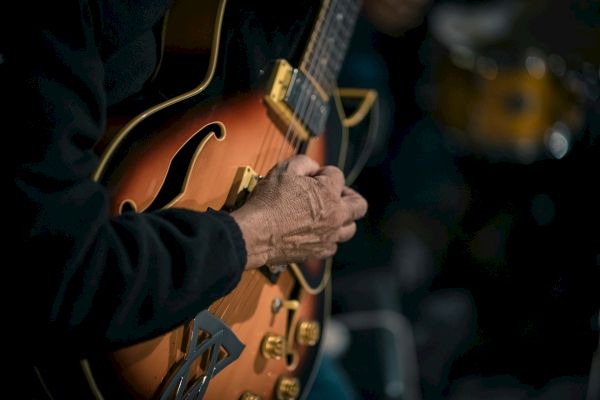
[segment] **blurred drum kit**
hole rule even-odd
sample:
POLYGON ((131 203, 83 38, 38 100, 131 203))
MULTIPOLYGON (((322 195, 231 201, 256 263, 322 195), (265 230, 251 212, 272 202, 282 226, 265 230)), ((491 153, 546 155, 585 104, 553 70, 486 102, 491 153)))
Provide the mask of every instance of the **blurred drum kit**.
POLYGON ((600 15, 598 3, 581 0, 575 4, 560 6, 563 2, 555 0, 505 1, 455 2, 440 2, 433 8, 429 20, 433 46, 431 113, 436 122, 458 148, 493 160, 527 164, 542 159, 560 159, 566 156, 585 130, 587 114, 600 99, 600 15))

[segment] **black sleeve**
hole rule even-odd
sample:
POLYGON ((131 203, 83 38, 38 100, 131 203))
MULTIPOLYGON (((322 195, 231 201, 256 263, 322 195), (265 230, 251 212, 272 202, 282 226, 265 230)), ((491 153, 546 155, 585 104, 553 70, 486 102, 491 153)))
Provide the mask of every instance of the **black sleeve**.
POLYGON ((228 292, 238 283, 246 261, 245 245, 239 227, 227 213, 217 211, 197 212, 181 209, 170 209, 152 213, 129 213, 116 217, 109 216, 107 190, 89 178, 99 162, 92 148, 103 133, 106 116, 106 98, 103 66, 89 9, 85 4, 70 1, 37 11, 35 17, 21 19, 19 30, 2 39, 0 50, 0 72, 2 79, 5 126, 11 126, 10 152, 15 165, 15 194, 12 198, 11 211, 19 218, 13 236, 17 244, 12 250, 19 273, 13 289, 27 297, 27 307, 17 304, 28 324, 47 345, 49 336, 63 341, 79 351, 125 345, 162 333, 189 319, 228 292))

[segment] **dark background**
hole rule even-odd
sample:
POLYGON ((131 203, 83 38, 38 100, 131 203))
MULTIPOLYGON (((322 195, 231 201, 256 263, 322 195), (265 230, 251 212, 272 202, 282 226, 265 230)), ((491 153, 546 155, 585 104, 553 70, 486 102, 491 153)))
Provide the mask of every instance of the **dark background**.
MULTIPOLYGON (((552 156, 541 142, 534 156, 523 158, 515 151, 485 147, 484 135, 466 144, 435 111, 462 101, 472 88, 457 85, 454 92, 442 99, 435 95, 441 81, 456 79, 455 70, 442 68, 450 51, 432 33, 431 12, 447 0, 428 4, 422 22, 400 34, 386 35, 363 16, 359 22, 339 85, 376 88, 379 93, 379 135, 369 161, 353 186, 366 196, 371 206, 356 235, 335 257, 333 327, 348 328, 335 331, 338 344, 346 336, 348 347, 331 350, 360 398, 444 398, 487 399, 504 398, 585 398, 592 355, 598 343, 598 312, 600 305, 600 228, 598 186, 600 170, 598 84, 600 43, 598 2, 538 1, 521 14, 505 35, 477 50, 497 57, 497 79, 512 71, 528 72, 523 54, 535 50, 546 64, 546 77, 559 87, 579 81, 584 88, 571 98, 557 90, 551 95, 562 98, 581 113, 580 123, 571 126, 569 149, 563 157, 552 156), (567 66, 561 76, 548 69, 550 54, 561 56, 567 66), (366 320, 384 310, 380 319, 366 320)), ((543 102, 539 107, 516 107, 511 102, 495 113, 501 119, 545 111, 543 102)), ((353 132, 350 160, 355 160, 364 143, 366 128, 353 132)), ((490 1, 454 1, 469 10, 499 4, 490 1)), ((462 72, 482 85, 488 83, 473 70, 462 72)))

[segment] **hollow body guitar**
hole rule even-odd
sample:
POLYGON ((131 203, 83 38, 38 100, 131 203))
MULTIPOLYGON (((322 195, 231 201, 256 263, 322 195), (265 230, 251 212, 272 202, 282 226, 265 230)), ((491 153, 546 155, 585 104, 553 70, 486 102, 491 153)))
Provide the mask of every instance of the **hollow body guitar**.
MULTIPOLYGON (((132 113, 121 111, 111 116, 106 140, 102 145, 101 162, 94 178, 109 187, 114 215, 126 211, 144 212, 169 207, 182 207, 200 211, 238 207, 261 175, 265 174, 277 162, 298 153, 306 153, 320 162, 324 162, 324 141, 322 136, 329 111, 329 101, 360 7, 358 0, 326 0, 314 6, 312 28, 304 31, 304 45, 295 58, 290 48, 267 69, 252 71, 250 75, 266 77, 239 90, 227 78, 232 63, 245 63, 232 57, 231 43, 235 42, 235 34, 223 40, 240 23, 237 5, 218 0, 208 4, 191 0, 177 0, 165 19, 163 34, 163 54, 152 85, 162 100, 132 113), (206 38, 211 38, 207 52, 206 38)), ((81 360, 81 371, 94 398, 113 398, 115 391, 142 399, 294 399, 306 395, 314 374, 320 346, 320 330, 328 312, 328 285, 330 266, 320 261, 309 262, 277 269, 267 267, 243 273, 240 283, 231 293, 217 301, 191 321, 157 338, 115 351, 105 360, 81 360)))

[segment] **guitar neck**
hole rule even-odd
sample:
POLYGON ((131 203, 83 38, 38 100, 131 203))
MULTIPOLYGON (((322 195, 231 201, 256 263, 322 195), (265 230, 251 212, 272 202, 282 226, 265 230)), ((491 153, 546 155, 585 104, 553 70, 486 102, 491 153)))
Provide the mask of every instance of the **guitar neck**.
POLYGON ((361 6, 361 0, 325 0, 317 20, 299 68, 305 73, 322 92, 325 97, 329 97, 332 92, 347 51, 354 28, 361 6))

